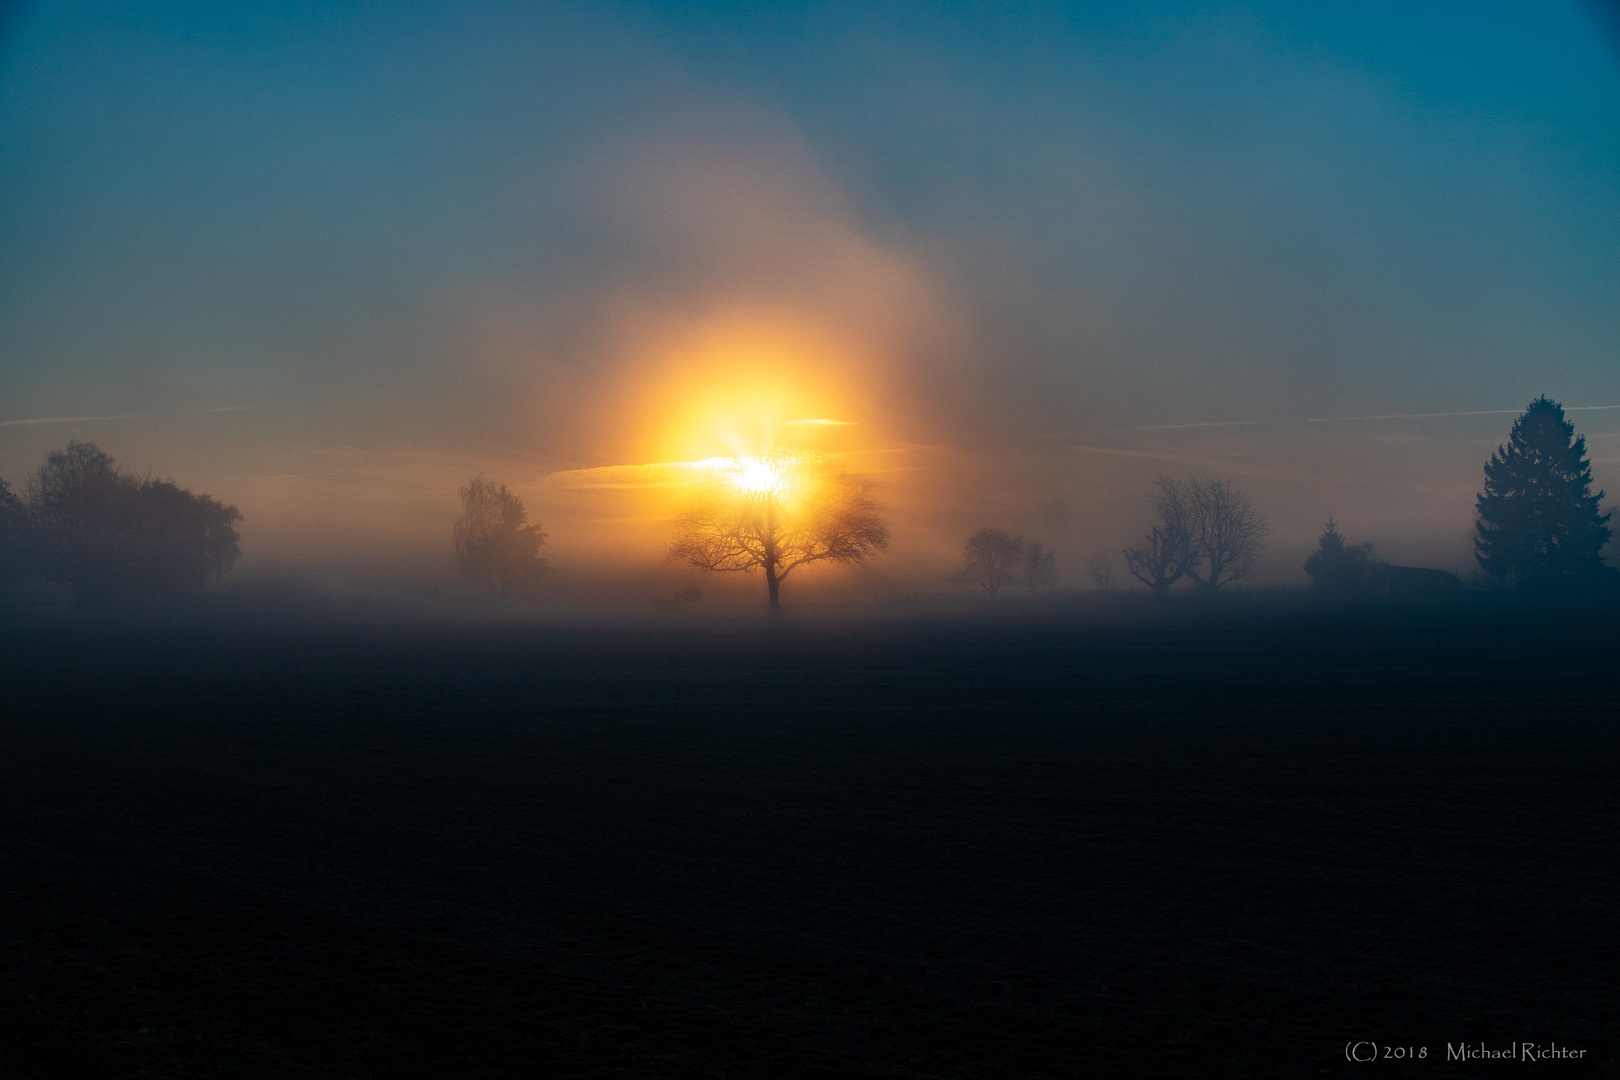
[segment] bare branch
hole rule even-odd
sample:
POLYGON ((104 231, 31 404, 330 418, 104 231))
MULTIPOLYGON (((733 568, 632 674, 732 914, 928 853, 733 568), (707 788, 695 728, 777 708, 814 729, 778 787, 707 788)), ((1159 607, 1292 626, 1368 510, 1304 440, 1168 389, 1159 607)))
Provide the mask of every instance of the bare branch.
POLYGON ((873 554, 886 548, 889 534, 881 519, 882 508, 870 495, 866 482, 827 469, 817 457, 780 453, 764 459, 770 473, 780 478, 780 486, 761 491, 746 490, 716 479, 675 520, 675 534, 667 554, 708 571, 765 572, 771 607, 777 609, 779 583, 798 567, 817 562, 862 563, 873 554))
POLYGON ((1255 511, 1246 495, 1236 489, 1231 481, 1212 477, 1194 478, 1189 483, 1189 499, 1192 516, 1192 531, 1200 558, 1188 567, 1187 576, 1207 591, 1212 591, 1227 581, 1240 580, 1251 575, 1255 563, 1266 550, 1265 541, 1270 532, 1266 519, 1255 511), (1207 568, 1200 573, 1199 561, 1207 568))
POLYGON ((1161 476, 1155 480, 1160 493, 1154 504, 1158 520, 1143 539, 1123 552, 1128 571, 1161 596, 1194 566, 1199 556, 1189 495, 1179 483, 1161 476))
POLYGON ((1055 554, 1045 549, 1041 542, 1032 542, 1025 548, 1021 569, 1021 580, 1031 593, 1056 581, 1055 554))
POLYGON ((1021 536, 1014 536, 998 529, 987 527, 976 531, 964 544, 962 568, 958 575, 961 580, 978 585, 992 595, 1016 580, 1024 557, 1024 544, 1021 536))

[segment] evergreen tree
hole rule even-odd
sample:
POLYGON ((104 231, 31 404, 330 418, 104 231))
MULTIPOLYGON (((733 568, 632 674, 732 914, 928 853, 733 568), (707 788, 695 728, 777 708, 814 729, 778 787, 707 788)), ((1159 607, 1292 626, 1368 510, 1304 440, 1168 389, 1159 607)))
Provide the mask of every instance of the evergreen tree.
POLYGON ((1318 549, 1311 553, 1304 565, 1305 571, 1310 575, 1317 590, 1324 595, 1338 597, 1365 595, 1376 591, 1382 583, 1384 564, 1379 560, 1372 543, 1348 544, 1337 529, 1334 519, 1330 516, 1320 537, 1318 549))
POLYGON ((1604 492, 1591 493, 1592 475, 1583 437, 1576 437, 1560 405, 1543 396, 1532 402, 1514 424, 1507 445, 1499 446, 1485 467, 1485 486, 1477 498, 1476 557, 1484 572, 1499 579, 1511 576, 1528 587, 1545 588, 1591 577, 1603 571, 1600 552, 1610 535, 1609 515, 1598 510, 1604 492))

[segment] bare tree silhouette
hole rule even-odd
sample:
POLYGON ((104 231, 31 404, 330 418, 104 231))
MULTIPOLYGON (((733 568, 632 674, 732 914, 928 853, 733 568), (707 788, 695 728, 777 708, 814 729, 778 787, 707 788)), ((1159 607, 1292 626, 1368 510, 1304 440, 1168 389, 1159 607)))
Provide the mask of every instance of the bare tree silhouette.
POLYGON ((964 544, 961 570, 957 573, 960 580, 978 585, 991 595, 1019 580, 1026 568, 1024 547, 1022 539, 995 528, 985 527, 972 534, 964 544))
POLYGON ((476 475, 459 492, 464 511, 452 527, 452 542, 457 566, 468 587, 503 599, 538 582, 553 569, 538 552, 547 535, 539 524, 527 525, 527 513, 521 498, 496 482, 476 475))
POLYGON ((1035 541, 1025 546, 1022 554, 1021 575, 1022 582, 1032 594, 1041 588, 1051 585, 1056 581, 1055 554, 1046 550, 1041 542, 1035 541))
POLYGON ((1177 482, 1161 476, 1154 481, 1160 492, 1153 503, 1157 519, 1143 539, 1123 552, 1128 571, 1153 590, 1156 595, 1163 596, 1189 569, 1199 557, 1196 523, 1189 493, 1177 482))
POLYGON ((1097 591, 1108 591, 1113 588, 1115 576, 1115 564, 1111 555, 1104 553, 1094 553, 1088 558, 1087 567, 1087 575, 1097 591))
POLYGON ((1213 477, 1194 477, 1188 483, 1187 494, 1192 520, 1191 528, 1197 554, 1186 566, 1186 576, 1207 591, 1214 591, 1223 583, 1251 576, 1255 562, 1265 553, 1265 542, 1270 530, 1265 518, 1254 510, 1248 498, 1231 481, 1213 477))
POLYGON ((763 569, 770 610, 780 612, 780 585, 796 568, 817 562, 860 563, 888 546, 888 532, 881 519, 881 507, 871 498, 865 482, 830 469, 815 455, 776 450, 762 455, 733 459, 704 485, 698 497, 678 515, 668 556, 712 572, 747 572, 763 569))

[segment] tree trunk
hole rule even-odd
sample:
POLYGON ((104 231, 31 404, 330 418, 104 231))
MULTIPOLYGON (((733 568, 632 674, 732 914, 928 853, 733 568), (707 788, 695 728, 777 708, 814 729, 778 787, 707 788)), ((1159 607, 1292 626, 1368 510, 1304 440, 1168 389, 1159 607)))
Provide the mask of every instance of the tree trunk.
POLYGON ((766 524, 763 551, 763 564, 768 588, 769 608, 773 615, 780 614, 778 563, 775 524, 775 503, 773 495, 766 506, 765 519, 766 524))

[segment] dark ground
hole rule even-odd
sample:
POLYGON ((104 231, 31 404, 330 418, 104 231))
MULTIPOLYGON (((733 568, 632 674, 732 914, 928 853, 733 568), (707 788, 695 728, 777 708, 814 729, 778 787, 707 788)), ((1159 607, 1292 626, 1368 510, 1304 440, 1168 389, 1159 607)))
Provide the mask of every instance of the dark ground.
POLYGON ((1331 617, 1299 610, 1047 615, 1020 620, 696 622, 506 626, 34 627, 4 632, 0 776, 0 1077, 802 1076, 849 1077, 1620 1074, 1620 776, 1620 627, 1613 617, 1483 607, 1331 617), (1447 1042, 1502 1048, 1518 1040, 1586 1050, 1579 1064, 1448 1065, 1447 1042), (1349 1041, 1428 1049, 1419 1067, 1345 1062, 1349 1041))

